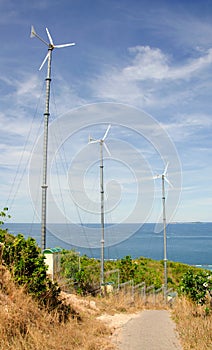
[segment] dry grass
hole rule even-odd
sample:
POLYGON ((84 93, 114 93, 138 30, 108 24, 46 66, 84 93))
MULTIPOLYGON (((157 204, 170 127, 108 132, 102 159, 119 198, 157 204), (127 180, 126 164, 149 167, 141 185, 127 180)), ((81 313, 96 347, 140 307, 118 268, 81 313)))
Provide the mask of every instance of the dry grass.
MULTIPOLYGON (((209 305, 198 306, 189 301, 185 298, 177 298, 171 308, 171 310, 181 341, 184 350, 212 350, 212 311, 209 305)), ((135 313, 144 309, 170 309, 170 305, 164 305, 163 296, 158 296, 155 301, 154 296, 149 296, 146 300, 139 297, 138 296, 133 299, 130 294, 119 293, 118 295, 100 299, 98 306, 102 312, 113 315, 119 312, 130 313, 135 313)))
POLYGON ((119 313, 134 313, 145 308, 161 307, 161 302, 155 302, 154 298, 150 296, 145 300, 135 295, 134 297, 129 293, 121 293, 105 297, 87 298, 82 298, 71 295, 66 295, 67 303, 69 303, 75 314, 81 316, 63 324, 59 324, 57 315, 51 314, 39 309, 37 303, 29 296, 27 296, 21 288, 17 288, 12 281, 9 273, 4 267, 0 266, 0 349, 4 350, 8 349, 13 350, 50 350, 72 350, 82 349, 85 350, 110 350, 114 349, 114 345, 110 342, 110 338, 112 330, 108 326, 101 321, 97 317, 105 313, 112 315, 119 313))
POLYGON ((173 310, 174 320, 176 321, 177 329, 183 345, 183 349, 186 350, 194 349, 197 350, 212 350, 212 310, 210 310, 210 314, 206 315, 205 306, 197 306, 192 303, 184 298, 179 298, 176 302, 173 310))
POLYGON ((16 288, 10 278, 9 274, 4 268, 0 266, 0 350, 8 350, 6 349, 14 350, 62 350, 81 349, 86 350, 113 349, 108 340, 111 333, 110 329, 100 321, 96 319, 96 315, 82 310, 80 314, 80 322, 76 319, 71 319, 65 324, 59 324, 57 315, 51 315, 39 309, 36 302, 30 297, 26 295, 22 289, 16 288))
POLYGON ((115 313, 134 313, 140 311, 144 309, 163 309, 167 307, 164 303, 163 298, 161 294, 156 297, 153 295, 149 295, 145 297, 147 298, 143 298, 138 294, 133 295, 130 293, 126 293, 123 291, 114 295, 110 295, 104 298, 100 298, 97 302, 98 307, 101 311, 111 315, 115 313))
MULTIPOLYGON (((162 297, 155 297, 151 295, 144 299, 137 295, 132 296, 132 294, 123 292, 105 297, 87 298, 82 298, 75 296, 67 296, 67 301, 75 312, 81 318, 75 318, 64 324, 59 324, 57 315, 47 313, 43 310, 39 309, 37 303, 30 297, 26 295, 22 289, 16 287, 10 278, 10 275, 4 267, 0 266, 0 350, 72 350, 111 350, 115 347, 110 343, 111 329, 96 317, 105 314, 114 315, 118 313, 126 314, 135 313, 144 309, 163 309, 167 307, 164 303, 162 297)), ((201 350, 207 350, 212 349, 212 313, 206 316, 205 307, 196 306, 183 298, 179 298, 175 303, 173 307, 173 315, 184 350, 196 349, 201 350)), ((109 326, 112 326, 111 322, 109 317, 109 326)))
MULTIPOLYGON (((178 333, 184 350, 212 350, 212 311, 210 308, 209 304, 205 306, 198 306, 189 301, 185 298, 177 298, 171 309, 178 333)), ((144 309, 161 309, 170 308, 170 306, 164 304, 162 296, 159 297, 155 300, 154 296, 149 296, 146 300, 139 297, 134 298, 129 294, 120 293, 120 294, 106 298, 100 299, 99 304, 98 304, 101 311, 111 315, 113 315, 118 312, 131 313, 135 313, 144 309)))

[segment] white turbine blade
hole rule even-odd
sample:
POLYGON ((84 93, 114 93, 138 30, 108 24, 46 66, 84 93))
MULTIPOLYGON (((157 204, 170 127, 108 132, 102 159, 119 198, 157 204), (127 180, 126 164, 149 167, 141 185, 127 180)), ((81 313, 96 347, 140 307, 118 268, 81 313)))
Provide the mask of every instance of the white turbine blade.
POLYGON ((161 175, 157 175, 153 176, 153 179, 157 179, 161 177, 161 175))
POLYGON ((39 68, 40 71, 49 57, 50 53, 50 52, 48 52, 43 61, 40 67, 39 68))
POLYGON ((111 127, 111 125, 109 125, 102 139, 104 141, 107 136, 108 133, 111 127))
POLYGON ((106 152, 107 150, 108 155, 111 156, 111 154, 106 144, 104 143, 102 144, 104 145, 106 152))
POLYGON ((76 44, 74 43, 68 43, 68 44, 54 45, 54 48, 62 48, 66 47, 73 46, 76 44))
POLYGON ((52 38, 49 32, 48 28, 46 28, 47 35, 49 39, 51 45, 54 46, 52 38))
POLYGON ((168 161, 164 170, 163 175, 166 175, 169 163, 168 161))
POLYGON ((172 187, 173 187, 173 184, 165 177, 164 176, 165 181, 172 187))
POLYGON ((30 37, 32 38, 36 36, 36 33, 34 28, 32 24, 31 28, 31 32, 30 37))

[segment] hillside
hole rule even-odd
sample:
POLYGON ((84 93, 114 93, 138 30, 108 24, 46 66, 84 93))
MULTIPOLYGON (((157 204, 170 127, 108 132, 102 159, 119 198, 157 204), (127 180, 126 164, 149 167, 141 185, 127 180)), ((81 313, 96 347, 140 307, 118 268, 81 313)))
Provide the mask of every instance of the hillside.
POLYGON ((97 310, 93 311, 89 304, 77 303, 75 299, 72 303, 71 318, 65 323, 59 322, 56 312, 50 313, 39 307, 38 303, 25 293, 23 288, 17 287, 11 279, 10 274, 5 267, 0 266, 0 350, 8 349, 13 350, 29 349, 38 350, 53 350, 82 349, 86 350, 109 349, 113 348, 109 345, 108 338, 110 331, 102 322, 96 319, 97 310))
MULTIPOLYGON (((129 255, 121 260, 105 262, 105 281, 112 283, 114 293, 102 297, 97 293, 99 284, 99 261, 85 256, 81 257, 79 265, 79 256, 73 251, 64 251, 61 262, 62 270, 58 279, 59 286, 51 281, 46 274, 46 267, 43 256, 33 239, 29 238, 26 241, 22 235, 14 236, 4 230, 0 230, 0 242, 4 245, 0 259, 0 349, 23 350, 42 350, 51 349, 63 350, 72 349, 93 350, 97 349, 106 350, 114 349, 110 337, 115 328, 119 327, 129 319, 129 314, 149 308, 166 308, 170 306, 164 303, 163 294, 159 294, 157 298, 151 293, 144 298, 138 293, 132 293, 132 286, 145 281, 147 287, 154 283, 155 289, 160 288, 163 283, 163 261, 155 261, 141 257, 133 260, 129 255), (130 279, 129 290, 121 287, 130 279), (119 288, 117 293, 117 280, 119 288)), ((209 296, 212 288, 212 277, 208 272, 178 263, 168 262, 168 286, 187 296, 181 297, 174 303, 173 316, 176 320, 181 338, 184 343, 184 349, 210 349, 211 343, 211 328, 212 314, 209 296)))

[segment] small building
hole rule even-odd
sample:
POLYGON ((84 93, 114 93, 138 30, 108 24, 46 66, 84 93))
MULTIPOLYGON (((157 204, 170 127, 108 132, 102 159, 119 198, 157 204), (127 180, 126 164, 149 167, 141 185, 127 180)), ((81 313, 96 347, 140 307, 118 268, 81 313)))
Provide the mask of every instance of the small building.
POLYGON ((48 267, 47 272, 48 276, 54 281, 58 276, 60 272, 61 268, 60 262, 61 254, 62 249, 57 247, 58 248, 48 248, 43 251, 43 253, 45 256, 45 262, 48 267))

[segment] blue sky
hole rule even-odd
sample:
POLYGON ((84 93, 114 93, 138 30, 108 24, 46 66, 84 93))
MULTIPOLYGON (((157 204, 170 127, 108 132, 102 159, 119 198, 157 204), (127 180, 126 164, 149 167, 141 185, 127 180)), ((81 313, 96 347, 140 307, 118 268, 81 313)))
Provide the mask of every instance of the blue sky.
POLYGON ((108 124, 113 124, 106 141, 112 157, 105 155, 105 176, 108 211, 107 220, 124 222, 159 221, 161 212, 161 183, 151 179, 156 174, 161 172, 169 161, 168 176, 174 187, 166 187, 168 220, 177 221, 211 221, 212 187, 211 179, 212 169, 211 161, 212 99, 212 1, 147 1, 77 0, 73 1, 55 0, 20 1, 0 0, 0 38, 1 44, 0 67, 0 110, 1 136, 0 146, 1 208, 7 205, 14 222, 24 222, 39 221, 41 186, 40 172, 42 162, 38 145, 42 145, 42 121, 44 106, 46 66, 39 72, 38 68, 46 54, 46 46, 36 38, 30 39, 30 28, 32 24, 39 35, 47 40, 45 26, 49 29, 56 44, 76 41, 76 46, 53 51, 50 130, 60 142, 55 147, 50 139, 55 154, 50 158, 51 192, 48 209, 49 221, 59 221, 63 219, 59 213, 69 206, 71 213, 62 214, 72 221, 90 221, 97 221, 99 196, 98 189, 98 145, 87 145, 88 134, 98 138, 104 134, 108 124), (63 191, 65 199, 58 199, 63 191), (89 208, 89 200, 94 204, 89 208))

